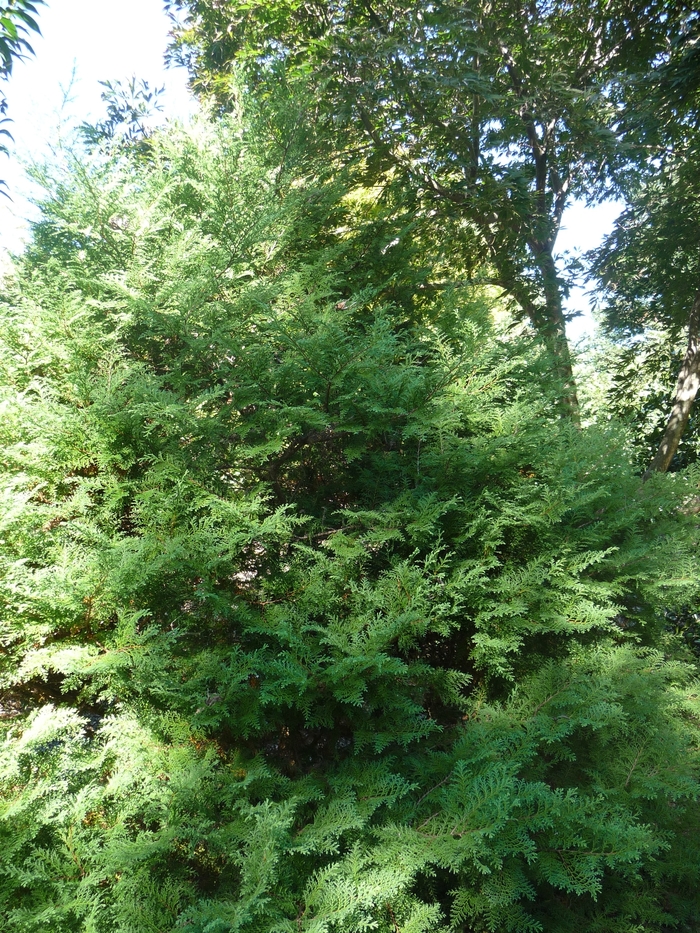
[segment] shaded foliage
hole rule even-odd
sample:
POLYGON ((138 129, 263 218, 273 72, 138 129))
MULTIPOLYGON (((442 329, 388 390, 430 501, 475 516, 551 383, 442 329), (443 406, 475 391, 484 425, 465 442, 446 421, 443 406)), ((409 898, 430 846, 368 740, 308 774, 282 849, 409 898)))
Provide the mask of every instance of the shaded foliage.
POLYGON ((607 330, 628 346, 620 358, 625 365, 617 371, 615 393, 626 409, 636 409, 635 418, 640 428, 637 437, 640 449, 658 448, 650 467, 657 469, 677 468, 696 457, 697 439, 692 408, 700 381, 697 352, 700 314, 700 259, 697 248, 700 199, 700 138, 698 134, 698 92, 700 72, 696 53, 698 17, 691 13, 656 72, 640 77, 633 83, 636 94, 647 93, 632 111, 651 150, 650 168, 640 182, 628 192, 630 203, 594 259, 593 272, 603 288, 605 303, 604 319, 607 330), (664 363, 654 371, 652 365, 660 347, 677 362, 675 373, 668 379, 664 363), (665 385, 667 400, 650 407, 654 383, 665 385))

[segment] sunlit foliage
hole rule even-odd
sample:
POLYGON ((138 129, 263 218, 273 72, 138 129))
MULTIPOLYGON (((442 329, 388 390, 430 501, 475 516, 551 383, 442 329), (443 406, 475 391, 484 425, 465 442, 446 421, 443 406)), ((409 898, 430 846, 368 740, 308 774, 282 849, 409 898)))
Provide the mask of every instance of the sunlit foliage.
POLYGON ((428 291, 410 244, 386 249, 387 205, 346 176, 302 174, 281 183, 248 139, 245 124, 233 119, 150 137, 147 153, 101 150, 48 173, 42 218, 2 295, 0 356, 2 460, 2 705, 0 915, 7 932, 257 931, 659 931, 698 923, 698 689, 682 646, 665 633, 665 611, 692 601, 697 589, 696 522, 683 506, 692 490, 689 475, 657 476, 642 488, 616 428, 577 428, 550 413, 548 365, 527 331, 504 331, 488 293, 464 289, 428 291))

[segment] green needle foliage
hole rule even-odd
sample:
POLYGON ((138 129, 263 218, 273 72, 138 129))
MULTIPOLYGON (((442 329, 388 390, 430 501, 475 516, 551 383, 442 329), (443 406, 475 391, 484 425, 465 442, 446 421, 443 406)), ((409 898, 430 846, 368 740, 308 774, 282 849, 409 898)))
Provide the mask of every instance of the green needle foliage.
POLYGON ((699 922, 698 687, 682 649, 664 633, 664 611, 689 604, 697 592, 696 521, 686 505, 695 477, 678 473, 640 483, 614 427, 583 429, 552 416, 547 360, 528 336, 500 331, 487 296, 464 291, 421 292, 417 257, 380 246, 386 207, 349 180, 299 176, 281 187, 234 119, 153 137, 137 154, 97 151, 49 178, 42 220, 2 295, 0 352, 2 432, 1 710, 0 915, 6 933, 204 933, 518 931, 629 933, 694 929, 699 922))

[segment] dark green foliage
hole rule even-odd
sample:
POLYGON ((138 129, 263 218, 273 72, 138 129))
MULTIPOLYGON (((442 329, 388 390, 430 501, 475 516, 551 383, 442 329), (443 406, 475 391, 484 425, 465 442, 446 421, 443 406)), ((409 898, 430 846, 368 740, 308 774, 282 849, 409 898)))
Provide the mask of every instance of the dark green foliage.
POLYGON ((546 365, 526 338, 501 333, 484 294, 421 290, 421 266, 408 244, 398 257, 371 233, 388 228, 383 206, 364 189, 306 176, 283 186, 255 156, 238 122, 152 137, 147 158, 93 155, 54 180, 32 242, 2 297, 2 706, 0 917, 7 932, 291 931, 662 931, 698 925, 698 688, 680 643, 664 635, 665 609, 686 605, 697 592, 696 521, 683 507, 696 481, 691 475, 656 476, 641 489, 616 429, 574 427, 550 416, 546 365))
POLYGON ((635 441, 643 466, 652 469, 678 469, 697 459, 697 415, 692 413, 698 382, 696 352, 700 306, 700 268, 698 250, 700 169, 698 35, 700 20, 696 11, 680 8, 670 14, 678 18, 667 47, 651 69, 642 70, 625 83, 629 102, 626 119, 628 140, 635 137, 644 143, 645 158, 637 163, 639 179, 625 191, 629 202, 603 246, 596 251, 593 271, 603 291, 605 328, 622 346, 613 356, 614 387, 612 401, 617 413, 633 421, 635 441))
POLYGON ((615 230, 598 253, 595 270, 607 292, 608 304, 606 319, 609 328, 635 334, 648 327, 663 326, 678 333, 686 328, 694 298, 700 287, 700 262, 697 246, 700 224, 698 181, 700 177, 700 135, 691 133, 676 153, 668 157, 654 176, 636 191, 631 203, 618 220, 615 230))
MULTIPOLYGON (((628 208, 621 214, 614 231, 598 251, 593 270, 603 288, 605 329, 618 340, 618 350, 614 353, 612 401, 618 416, 628 418, 634 425, 635 442, 642 466, 646 466, 662 438, 677 378, 689 340, 697 341, 697 306, 700 301, 700 257, 697 246, 700 233, 700 136, 688 130, 685 140, 665 158, 656 175, 638 188, 628 208)), ((697 415, 693 413, 671 466, 675 470, 697 460, 697 415)))
POLYGON ((7 77, 11 74, 14 62, 33 51, 26 37, 32 32, 39 33, 39 28, 36 18, 38 7, 44 4, 44 0, 4 0, 0 6, 0 76, 7 77))
MULTIPOLYGON (((34 53, 27 38, 32 32, 39 33, 39 27, 36 18, 38 7, 44 4, 44 0, 0 0, 0 80, 6 80, 11 76, 14 62, 34 53)), ((7 101, 4 94, 0 92, 0 137, 13 138, 6 126, 10 121, 5 115, 7 111, 7 101)), ((8 148, 4 141, 0 141, 0 155, 8 154, 8 148)), ((0 179, 0 189, 6 186, 6 182, 0 179)))

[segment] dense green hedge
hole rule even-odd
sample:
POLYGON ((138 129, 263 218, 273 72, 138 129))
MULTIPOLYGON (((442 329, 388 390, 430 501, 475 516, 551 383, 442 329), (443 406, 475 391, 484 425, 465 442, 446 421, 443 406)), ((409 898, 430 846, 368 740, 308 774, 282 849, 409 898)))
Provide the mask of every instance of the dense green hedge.
POLYGON ((99 154, 73 161, 52 181, 32 243, 4 288, 0 318, 2 477, 2 820, 0 824, 0 916, 6 933, 141 933, 234 931, 519 931, 627 933, 698 928, 698 686, 681 642, 664 633, 665 611, 691 603, 697 591, 696 520, 683 506, 695 480, 688 474, 655 477, 642 487, 614 426, 576 428, 554 416, 544 367, 527 333, 502 333, 491 319, 488 300, 474 292, 398 302, 393 287, 402 265, 369 236, 381 221, 374 200, 307 176, 280 192, 234 122, 155 137, 137 159, 99 154), (374 250, 363 289, 362 250, 374 250))

